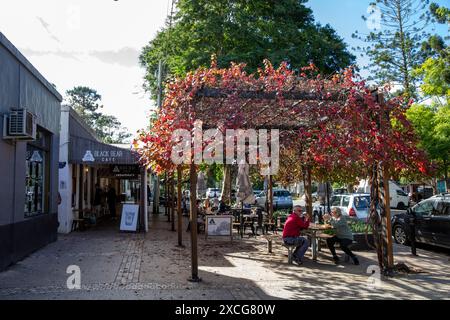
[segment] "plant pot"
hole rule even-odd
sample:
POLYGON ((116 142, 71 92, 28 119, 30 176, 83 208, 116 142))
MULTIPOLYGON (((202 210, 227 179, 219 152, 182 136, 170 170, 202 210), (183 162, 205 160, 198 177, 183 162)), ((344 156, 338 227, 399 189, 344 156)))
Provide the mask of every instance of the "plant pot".
POLYGON ((351 248, 352 250, 357 251, 373 250, 374 246, 374 241, 373 234, 367 234, 367 241, 366 238, 366 234, 364 233, 354 233, 353 235, 354 239, 354 243, 351 248))

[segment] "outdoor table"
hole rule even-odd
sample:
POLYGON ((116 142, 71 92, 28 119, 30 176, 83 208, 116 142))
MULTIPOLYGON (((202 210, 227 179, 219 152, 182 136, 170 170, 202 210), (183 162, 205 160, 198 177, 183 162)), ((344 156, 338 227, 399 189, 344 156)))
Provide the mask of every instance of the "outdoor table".
POLYGON ((305 233, 310 235, 311 236, 312 256, 313 261, 317 261, 317 257, 318 239, 317 234, 320 232, 328 231, 333 229, 331 225, 324 225, 313 223, 309 224, 309 228, 305 230, 305 233))

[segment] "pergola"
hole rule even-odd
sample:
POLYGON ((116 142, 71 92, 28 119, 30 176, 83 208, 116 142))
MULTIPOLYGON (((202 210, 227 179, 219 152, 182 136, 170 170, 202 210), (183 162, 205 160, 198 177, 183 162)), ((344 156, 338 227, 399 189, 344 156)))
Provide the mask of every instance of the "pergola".
MULTIPOLYGON (((266 60, 265 68, 257 74, 247 74, 244 70, 245 66, 232 64, 230 68, 218 69, 214 62, 210 69, 200 69, 167 85, 165 101, 150 132, 142 132, 136 145, 141 155, 141 161, 159 171, 178 172, 178 239, 181 246, 181 165, 176 166, 169 160, 174 144, 172 133, 177 129, 193 130, 195 121, 202 121, 204 129, 217 129, 223 132, 227 129, 276 129, 280 131, 280 148, 292 150, 299 161, 306 192, 307 213, 312 216, 311 175, 315 169, 340 170, 358 170, 379 182, 373 186, 381 188, 373 191, 371 218, 377 232, 383 231, 384 246, 378 245, 380 265, 384 269, 392 268, 393 260, 391 236, 389 194, 388 181, 390 173, 427 167, 424 156, 415 146, 416 140, 404 115, 404 103, 396 98, 385 102, 378 90, 374 91, 367 88, 363 82, 355 82, 353 73, 349 70, 329 78, 322 78, 313 65, 302 69, 302 73, 296 75, 285 63, 276 69, 266 60), (381 218, 377 211, 377 205, 381 204, 381 218)), ((198 281, 196 184, 197 180, 197 168, 192 156, 189 164, 190 180, 190 209, 192 261, 192 281, 198 281)), ((272 216, 272 176, 269 174, 269 215, 272 216)), ((192 154, 199 151, 191 145, 192 154)))

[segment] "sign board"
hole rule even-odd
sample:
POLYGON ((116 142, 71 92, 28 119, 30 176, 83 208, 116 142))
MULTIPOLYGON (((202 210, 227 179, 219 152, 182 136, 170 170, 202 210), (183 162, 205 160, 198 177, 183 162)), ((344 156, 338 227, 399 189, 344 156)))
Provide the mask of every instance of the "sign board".
POLYGON ((437 189, 438 193, 446 193, 447 189, 446 183, 445 180, 441 180, 437 182, 437 189))
POLYGON ((110 165, 110 175, 115 177, 122 178, 133 178, 137 177, 140 173, 140 169, 139 165, 110 165))
POLYGON ((226 236, 231 238, 232 241, 232 222, 233 216, 206 216, 206 233, 205 231, 206 238, 209 236, 226 236))
POLYGON ((122 210, 121 221, 120 230, 123 231, 136 231, 137 227, 137 223, 139 210, 139 205, 131 204, 124 204, 122 210))

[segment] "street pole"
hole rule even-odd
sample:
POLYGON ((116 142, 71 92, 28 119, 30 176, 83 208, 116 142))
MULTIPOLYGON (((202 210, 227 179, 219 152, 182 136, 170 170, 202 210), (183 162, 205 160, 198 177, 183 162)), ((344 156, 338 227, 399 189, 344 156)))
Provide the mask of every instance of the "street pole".
MULTIPOLYGON (((156 174, 153 187, 154 189, 153 213, 156 214, 160 214, 159 210, 160 204, 159 200, 160 196, 160 182, 158 174, 157 176, 156 174)), ((157 100, 157 105, 158 109, 161 109, 162 103, 162 71, 163 65, 162 60, 159 60, 158 67, 157 83, 158 87, 157 100)))

